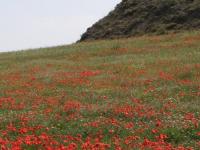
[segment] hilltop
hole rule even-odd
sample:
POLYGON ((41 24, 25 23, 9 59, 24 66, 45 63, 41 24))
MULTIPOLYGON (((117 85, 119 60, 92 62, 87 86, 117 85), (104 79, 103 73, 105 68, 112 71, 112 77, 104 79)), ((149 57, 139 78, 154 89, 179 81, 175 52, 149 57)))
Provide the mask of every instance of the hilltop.
POLYGON ((200 0, 123 0, 120 4, 119 3, 113 11, 112 11, 105 17, 96 23, 85 32, 82 36, 80 41, 102 39, 108 39, 126 37, 141 35, 148 34, 161 34, 169 32, 177 32, 185 30, 192 30, 200 28, 200 0))

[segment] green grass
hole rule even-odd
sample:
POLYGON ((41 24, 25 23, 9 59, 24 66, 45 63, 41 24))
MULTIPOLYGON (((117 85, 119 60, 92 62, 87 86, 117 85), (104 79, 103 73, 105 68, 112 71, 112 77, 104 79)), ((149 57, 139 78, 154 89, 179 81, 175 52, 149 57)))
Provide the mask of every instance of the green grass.
MULTIPOLYGON (((98 138, 103 143, 109 144, 111 149, 118 147, 125 149, 140 149, 145 139, 155 142, 159 145, 158 135, 164 134, 168 137, 164 141, 173 147, 177 147, 181 145, 198 149, 199 136, 200 106, 199 92, 200 78, 200 33, 197 31, 157 36, 145 36, 125 39, 85 42, 64 46, 14 52, 0 53, 0 133, 8 132, 8 134, 0 136, 3 140, 10 139, 4 146, 13 146, 12 142, 21 140, 23 144, 18 146, 27 149, 41 148, 45 149, 48 144, 56 149, 61 146, 67 147, 71 142, 76 143, 79 149, 87 138, 91 137, 91 143, 95 144, 94 138, 98 138), (27 136, 36 136, 39 140, 44 132, 49 140, 40 140, 38 144, 25 144, 27 136), (80 134, 82 143, 72 139, 65 143, 62 136, 69 136, 75 137, 80 134), (130 137, 137 136, 138 140, 132 140, 125 144, 130 137), (117 138, 121 139, 118 146, 112 141, 117 138), (21 128, 27 128, 27 132, 21 132, 21 128), (156 121, 161 120, 161 125, 157 126, 156 121), (50 145, 51 141, 57 142, 54 146, 50 145), (10 125, 14 126, 16 130, 7 127, 10 125), (152 133, 153 128, 157 130, 157 133, 152 133)), ((142 147, 153 149, 157 147, 142 147)))

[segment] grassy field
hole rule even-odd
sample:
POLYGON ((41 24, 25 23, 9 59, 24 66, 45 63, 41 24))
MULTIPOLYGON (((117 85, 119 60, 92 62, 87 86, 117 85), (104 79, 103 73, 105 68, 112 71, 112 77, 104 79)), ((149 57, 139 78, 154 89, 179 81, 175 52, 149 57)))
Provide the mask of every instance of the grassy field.
POLYGON ((186 32, 188 33, 171 34, 159 36, 146 36, 127 39, 104 41, 88 42, 51 48, 7 53, 0 53, 0 146, 2 150, 12 149, 15 150, 25 149, 30 150, 38 149, 55 150, 74 150, 78 149, 89 150, 105 150, 103 149, 128 150, 136 149, 171 150, 200 149, 200 32, 186 32))

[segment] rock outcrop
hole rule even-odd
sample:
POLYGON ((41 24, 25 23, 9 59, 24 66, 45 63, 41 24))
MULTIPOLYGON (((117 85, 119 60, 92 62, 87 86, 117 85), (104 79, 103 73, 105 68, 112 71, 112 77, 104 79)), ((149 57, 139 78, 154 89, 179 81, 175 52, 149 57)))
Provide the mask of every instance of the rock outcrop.
POLYGON ((128 37, 139 35, 150 34, 162 34, 170 31, 174 32, 186 30, 192 30, 200 28, 200 0, 124 0, 119 4, 118 4, 114 10, 110 12, 107 16, 96 23, 91 27, 87 29, 87 30, 82 36, 80 41, 92 40, 103 39, 108 39, 128 37))

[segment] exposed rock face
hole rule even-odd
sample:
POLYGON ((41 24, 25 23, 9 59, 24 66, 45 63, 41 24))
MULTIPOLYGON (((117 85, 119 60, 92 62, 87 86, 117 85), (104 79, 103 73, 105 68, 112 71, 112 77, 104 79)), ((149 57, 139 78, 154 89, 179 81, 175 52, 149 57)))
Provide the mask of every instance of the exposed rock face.
POLYGON ((83 34, 80 41, 102 39, 107 39, 116 38, 127 37, 146 34, 160 34, 165 33, 171 31, 178 31, 187 30, 200 29, 200 0, 124 0, 119 4, 117 5, 115 9, 111 12, 107 16, 96 23, 91 27, 87 29, 86 33, 83 34))

